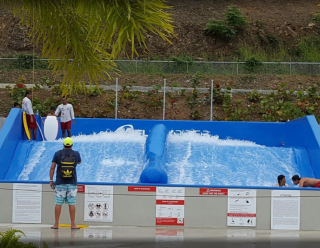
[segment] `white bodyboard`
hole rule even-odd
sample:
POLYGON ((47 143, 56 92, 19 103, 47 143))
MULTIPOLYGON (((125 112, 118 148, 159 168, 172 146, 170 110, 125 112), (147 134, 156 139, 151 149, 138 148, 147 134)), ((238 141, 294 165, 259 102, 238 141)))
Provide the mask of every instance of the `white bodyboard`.
POLYGON ((59 124, 57 118, 58 117, 52 116, 47 116, 44 123, 44 134, 45 138, 47 141, 51 141, 56 140, 56 139, 58 135, 59 128, 59 124))

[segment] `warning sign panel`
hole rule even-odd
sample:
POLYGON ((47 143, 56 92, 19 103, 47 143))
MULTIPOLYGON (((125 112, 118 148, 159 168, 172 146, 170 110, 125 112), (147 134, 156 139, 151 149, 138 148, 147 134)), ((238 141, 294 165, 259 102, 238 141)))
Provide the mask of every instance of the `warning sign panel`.
POLYGON ((173 225, 184 226, 184 212, 185 192, 185 188, 181 187, 157 187, 156 198, 156 225, 173 225))

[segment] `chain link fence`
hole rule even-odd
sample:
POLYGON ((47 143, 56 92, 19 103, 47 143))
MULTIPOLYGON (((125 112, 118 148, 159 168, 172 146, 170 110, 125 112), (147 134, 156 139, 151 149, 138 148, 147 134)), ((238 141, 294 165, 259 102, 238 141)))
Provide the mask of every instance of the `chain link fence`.
MULTIPOLYGON (((199 72, 203 74, 237 75, 238 74, 261 74, 266 75, 270 74, 285 75, 320 75, 320 62, 262 62, 256 65, 250 66, 245 62, 222 62, 194 61, 190 62, 162 61, 128 60, 116 60, 115 62, 120 70, 125 73, 137 73, 168 74, 193 74, 199 72)), ((48 65, 48 59, 33 59, 32 56, 24 56, 20 58, 0 58, 0 70, 24 70, 33 69, 38 70, 47 69, 48 65)))

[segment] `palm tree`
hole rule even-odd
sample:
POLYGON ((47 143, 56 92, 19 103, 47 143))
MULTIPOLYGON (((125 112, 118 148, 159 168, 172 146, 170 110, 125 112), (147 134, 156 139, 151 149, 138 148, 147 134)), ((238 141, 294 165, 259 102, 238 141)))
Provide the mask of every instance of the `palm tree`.
POLYGON ((118 71, 114 62, 116 57, 123 52, 132 59, 137 53, 136 44, 146 48, 145 39, 145 33, 152 32, 168 42, 174 35, 171 15, 167 11, 170 7, 166 5, 164 0, 0 0, 1 5, 13 9, 15 16, 21 17, 21 23, 27 26, 33 45, 41 47, 42 51, 42 58, 49 58, 49 68, 53 69, 53 73, 57 76, 60 70, 65 71, 61 86, 65 95, 78 88, 83 82, 86 77, 90 84, 98 84, 98 79, 109 79, 111 74, 118 71), (125 48, 129 45, 131 46, 129 51, 125 48))

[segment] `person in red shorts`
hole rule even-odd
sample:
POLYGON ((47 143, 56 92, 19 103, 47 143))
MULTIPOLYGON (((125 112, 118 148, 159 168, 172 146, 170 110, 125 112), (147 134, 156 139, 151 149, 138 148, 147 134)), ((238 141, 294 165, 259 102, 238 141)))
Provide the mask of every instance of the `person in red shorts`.
POLYGON ((32 98, 32 94, 30 91, 26 91, 25 96, 25 97, 22 102, 22 111, 23 109, 26 113, 27 124, 29 128, 30 135, 32 134, 31 130, 33 130, 33 139, 36 140, 37 138, 37 125, 36 121, 32 107, 32 103, 30 99, 32 98))
POLYGON ((292 180, 295 185, 299 185, 299 187, 311 187, 320 188, 320 179, 308 178, 301 178, 297 175, 294 175, 292 178, 292 180))
POLYGON ((65 132, 67 129, 68 135, 68 137, 71 137, 71 120, 73 120, 73 124, 75 124, 75 120, 73 107, 72 105, 67 103, 67 101, 66 97, 62 97, 62 104, 59 105, 55 112, 56 117, 57 116, 61 115, 61 117, 60 121, 62 133, 62 137, 65 138, 65 132))

